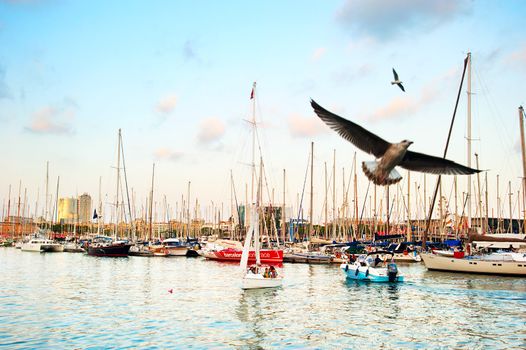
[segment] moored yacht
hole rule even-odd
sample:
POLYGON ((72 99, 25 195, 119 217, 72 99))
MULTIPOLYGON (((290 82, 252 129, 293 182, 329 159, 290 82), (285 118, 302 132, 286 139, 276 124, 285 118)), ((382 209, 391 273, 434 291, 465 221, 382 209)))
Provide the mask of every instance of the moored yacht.
POLYGON ((21 248, 22 251, 43 252, 62 252, 64 247, 62 245, 51 240, 39 237, 36 237, 29 240, 28 242, 22 243, 21 248))

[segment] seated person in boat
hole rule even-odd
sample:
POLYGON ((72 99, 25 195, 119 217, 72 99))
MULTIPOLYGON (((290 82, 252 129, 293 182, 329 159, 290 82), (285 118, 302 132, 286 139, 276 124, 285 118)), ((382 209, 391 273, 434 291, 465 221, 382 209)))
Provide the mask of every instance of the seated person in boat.
POLYGON ((379 266, 381 265, 383 261, 382 260, 379 256, 380 255, 376 255, 376 257, 374 261, 374 266, 377 267, 375 266, 379 266))
POLYGON ((356 261, 356 257, 355 254, 353 254, 349 256, 349 263, 354 263, 356 261))
POLYGON ((268 267, 266 268, 265 269, 263 277, 265 278, 269 278, 270 276, 269 268, 268 267))
POLYGON ((275 268, 273 267, 275 266, 271 266, 269 272, 269 277, 272 278, 276 278, 277 276, 277 272, 275 268))

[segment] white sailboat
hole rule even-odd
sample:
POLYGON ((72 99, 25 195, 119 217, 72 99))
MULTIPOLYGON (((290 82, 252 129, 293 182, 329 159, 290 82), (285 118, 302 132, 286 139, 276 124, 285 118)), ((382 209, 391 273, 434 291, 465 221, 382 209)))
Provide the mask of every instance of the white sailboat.
POLYGON ((242 283, 242 289, 255 289, 280 287, 282 284, 282 275, 278 273, 274 266, 261 265, 260 248, 259 221, 259 207, 261 195, 262 163, 261 160, 260 173, 256 201, 252 211, 250 226, 246 236, 240 263, 243 274, 242 283), (256 263, 254 265, 248 266, 249 250, 250 252, 253 240, 256 259, 256 263))

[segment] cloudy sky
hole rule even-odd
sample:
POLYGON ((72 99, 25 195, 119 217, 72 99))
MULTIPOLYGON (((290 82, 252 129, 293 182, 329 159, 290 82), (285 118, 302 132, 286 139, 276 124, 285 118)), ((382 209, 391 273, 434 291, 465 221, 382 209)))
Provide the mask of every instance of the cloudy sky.
MULTIPOLYGON (((122 130, 129 187, 134 191, 139 209, 150 190, 152 166, 155 162, 155 194, 159 204, 165 196, 173 209, 185 194, 191 181, 191 202, 197 198, 203 207, 222 204, 228 213, 231 200, 231 169, 239 203, 245 200, 246 187, 250 188, 251 136, 250 120, 254 109, 250 95, 253 82, 257 82, 255 113, 258 123, 258 137, 267 175, 267 201, 274 188, 275 203, 282 200, 283 169, 287 169, 286 202, 295 206, 302 195, 311 142, 314 142, 315 202, 316 218, 323 212, 325 162, 331 184, 333 153, 336 149, 336 179, 338 202, 342 195, 344 170, 347 184, 355 149, 319 121, 308 104, 311 98, 331 110, 362 125, 389 141, 413 140, 412 150, 441 156, 448 131, 465 56, 471 51, 473 60, 472 79, 473 153, 479 153, 480 167, 487 170, 491 207, 497 215, 496 180, 499 174, 503 210, 508 211, 508 181, 511 181, 515 213, 521 173, 517 106, 526 103, 526 30, 523 25, 526 5, 523 1, 351 0, 295 1, 130 1, 0 0, 0 134, 3 168, 0 174, 0 198, 7 204, 9 184, 16 196, 20 182, 27 191, 32 212, 38 197, 42 208, 47 160, 50 165, 50 192, 54 192, 60 175, 60 196, 74 196, 88 191, 97 201, 100 176, 104 201, 111 202, 115 192, 115 170, 118 128, 122 130), (406 86, 406 94, 390 84, 393 66, 406 86)), ((467 93, 463 90, 448 158, 467 164, 466 137, 467 93)), ((364 198, 368 182, 359 168, 359 197, 364 198)), ((451 200, 452 186, 449 178, 443 188, 444 196, 451 200)), ((422 185, 422 174, 411 175, 412 187, 422 185)), ((358 150, 357 163, 372 158, 358 150)), ((436 177, 428 176, 428 197, 436 177)), ((467 179, 460 180, 459 192, 466 191, 467 179)), ((399 189, 406 194, 408 183, 404 180, 399 189)))

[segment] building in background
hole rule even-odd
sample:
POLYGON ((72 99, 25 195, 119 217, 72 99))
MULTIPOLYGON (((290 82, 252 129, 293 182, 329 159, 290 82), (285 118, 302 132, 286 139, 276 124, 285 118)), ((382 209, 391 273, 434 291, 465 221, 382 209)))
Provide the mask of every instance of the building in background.
POLYGON ((76 222, 79 224, 88 224, 91 220, 92 201, 90 195, 85 193, 77 198, 72 197, 62 198, 59 199, 58 208, 58 221, 62 224, 72 224, 76 222))
POLYGON ((89 194, 85 193, 79 197, 79 212, 78 210, 79 216, 79 223, 81 224, 85 224, 90 223, 92 216, 92 200, 89 194))
POLYGON ((60 198, 58 204, 58 215, 57 220, 62 224, 70 224, 74 223, 77 217, 76 212, 77 203, 77 199, 73 197, 68 197, 66 198, 60 198))

